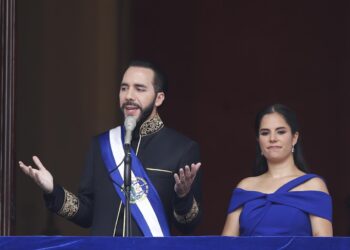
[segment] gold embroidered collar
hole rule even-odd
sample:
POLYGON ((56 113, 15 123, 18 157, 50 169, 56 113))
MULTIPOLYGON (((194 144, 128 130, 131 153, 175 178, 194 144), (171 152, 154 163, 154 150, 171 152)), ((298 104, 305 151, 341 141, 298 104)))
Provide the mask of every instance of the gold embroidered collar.
POLYGON ((164 127, 164 124, 157 112, 157 114, 149 120, 146 121, 141 125, 140 130, 140 135, 143 136, 149 135, 157 132, 162 128, 164 127))

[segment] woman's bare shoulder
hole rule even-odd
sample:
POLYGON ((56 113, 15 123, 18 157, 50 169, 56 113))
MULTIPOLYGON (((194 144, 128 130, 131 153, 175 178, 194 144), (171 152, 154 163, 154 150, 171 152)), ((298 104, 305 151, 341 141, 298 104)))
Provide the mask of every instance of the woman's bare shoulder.
POLYGON ((329 193, 326 185, 323 179, 319 177, 314 177, 316 178, 313 178, 304 183, 302 186, 304 190, 308 190, 319 191, 324 192, 328 194, 329 193))
POLYGON ((237 188, 239 188, 249 190, 253 187, 255 186, 255 184, 262 178, 259 176, 256 176, 252 177, 248 177, 243 179, 238 183, 237 188))

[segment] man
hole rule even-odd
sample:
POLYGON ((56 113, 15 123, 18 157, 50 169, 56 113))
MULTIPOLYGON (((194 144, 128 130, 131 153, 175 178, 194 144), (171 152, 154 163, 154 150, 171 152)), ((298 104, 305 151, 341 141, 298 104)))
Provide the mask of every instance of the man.
MULTIPOLYGON (((197 173, 200 167, 198 144, 173 130, 165 127, 157 111, 164 101, 167 88, 167 84, 164 77, 157 67, 150 62, 142 61, 133 61, 125 72, 121 83, 119 95, 120 101, 120 107, 125 117, 132 116, 136 118, 137 124, 134 130, 131 143, 132 151, 131 228, 131 236, 170 236, 170 228, 172 224, 183 233, 191 232, 198 223, 201 216, 200 177, 197 173)), ((52 211, 84 227, 91 227, 92 235, 125 235, 124 203, 125 199, 123 188, 124 153, 123 144, 125 128, 121 126, 110 130, 94 138, 88 154, 78 193, 75 195, 54 182, 52 176, 36 156, 32 158, 38 169, 36 169, 19 162, 21 169, 34 180, 45 193, 44 197, 47 207, 52 211)))

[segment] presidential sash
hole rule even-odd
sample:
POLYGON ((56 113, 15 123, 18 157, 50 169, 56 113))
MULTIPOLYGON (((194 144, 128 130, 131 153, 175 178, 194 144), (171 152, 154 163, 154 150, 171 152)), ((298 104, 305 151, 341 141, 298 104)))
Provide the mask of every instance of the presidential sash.
MULTIPOLYGON (((148 237, 157 237, 168 236, 170 235, 169 228, 162 203, 158 194, 155 188, 148 177, 140 161, 131 147, 131 178, 130 205, 131 213, 144 235, 148 237)), ((121 187, 123 186, 124 172, 124 162, 123 162, 125 154, 123 145, 124 129, 119 126, 100 135, 99 139, 102 157, 106 167, 113 181, 114 188, 125 206, 125 199, 126 201, 125 195, 121 187)))

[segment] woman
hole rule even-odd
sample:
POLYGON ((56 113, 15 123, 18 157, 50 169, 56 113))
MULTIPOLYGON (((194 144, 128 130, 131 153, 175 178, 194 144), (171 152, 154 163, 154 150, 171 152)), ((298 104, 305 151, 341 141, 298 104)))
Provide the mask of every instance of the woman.
POLYGON ((257 142, 256 171, 256 176, 243 179, 233 192, 224 229, 222 234, 228 236, 280 236, 332 236, 332 202, 325 184, 321 178, 313 174, 307 174, 307 169, 301 153, 298 128, 295 114, 283 105, 275 104, 263 110, 257 115, 255 126, 257 142))

